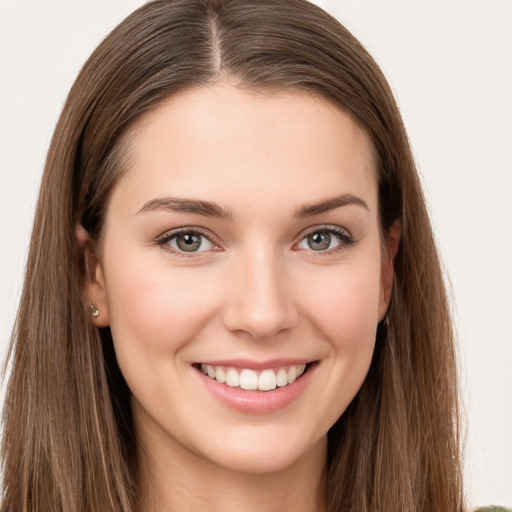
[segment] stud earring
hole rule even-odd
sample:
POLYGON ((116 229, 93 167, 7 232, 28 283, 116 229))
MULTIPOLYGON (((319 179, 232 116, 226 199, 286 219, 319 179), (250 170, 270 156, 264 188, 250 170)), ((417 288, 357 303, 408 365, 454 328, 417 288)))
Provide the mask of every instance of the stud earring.
POLYGON ((389 326, 389 322, 387 314, 379 321, 378 326, 380 327, 384 327, 387 329, 389 326))
POLYGON ((91 316, 91 317, 96 318, 99 316, 99 311, 95 305, 94 304, 90 304, 88 309, 91 316))

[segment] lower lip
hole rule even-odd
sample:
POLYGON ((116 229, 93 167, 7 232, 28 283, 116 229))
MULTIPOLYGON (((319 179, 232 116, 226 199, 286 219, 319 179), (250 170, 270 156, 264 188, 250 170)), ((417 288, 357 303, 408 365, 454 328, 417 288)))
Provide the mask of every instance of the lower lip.
POLYGON ((270 413, 284 408, 299 398, 307 386, 316 368, 317 364, 312 365, 308 365, 307 371, 291 384, 268 391, 260 391, 244 390, 240 388, 231 387, 221 383, 207 376, 197 369, 196 372, 210 392, 219 400, 226 405, 241 412, 260 413, 270 413))

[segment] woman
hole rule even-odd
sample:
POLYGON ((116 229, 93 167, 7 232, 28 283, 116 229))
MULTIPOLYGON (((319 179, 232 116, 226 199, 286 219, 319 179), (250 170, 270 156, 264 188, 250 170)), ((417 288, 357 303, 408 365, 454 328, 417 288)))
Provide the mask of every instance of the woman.
POLYGON ((72 88, 51 143, 37 209, 26 279, 12 347, 12 368, 4 415, 4 510, 196 510, 207 505, 218 510, 463 510, 457 422, 457 386, 452 333, 442 276, 423 197, 401 119, 387 83, 371 57, 339 23, 306 1, 153 1, 127 18, 93 53, 72 88))

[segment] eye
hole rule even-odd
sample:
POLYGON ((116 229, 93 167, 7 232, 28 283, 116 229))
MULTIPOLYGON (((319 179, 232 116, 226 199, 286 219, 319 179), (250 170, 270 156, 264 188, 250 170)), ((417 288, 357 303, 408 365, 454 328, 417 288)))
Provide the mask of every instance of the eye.
POLYGON ((309 233, 297 244, 297 248, 300 249, 312 250, 316 252, 322 252, 334 250, 347 246, 353 243, 352 237, 346 233, 342 228, 325 228, 323 229, 318 229, 309 233))
POLYGON ((168 246, 172 250, 179 253, 193 253, 207 251, 214 249, 214 244, 204 235, 195 231, 182 231, 172 234, 168 234, 159 240, 159 244, 168 246))

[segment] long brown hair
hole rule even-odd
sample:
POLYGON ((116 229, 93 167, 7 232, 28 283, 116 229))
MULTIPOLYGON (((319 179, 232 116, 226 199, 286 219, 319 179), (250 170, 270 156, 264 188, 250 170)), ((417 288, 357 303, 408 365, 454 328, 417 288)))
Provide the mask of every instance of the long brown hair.
POLYGON ((396 257, 393 294, 386 321, 378 326, 376 347, 370 371, 359 393, 328 434, 328 501, 331 512, 462 511, 463 504, 459 450, 456 368, 451 322, 441 269, 421 188, 400 114, 385 78, 365 49, 340 23, 319 8, 303 0, 156 0, 135 11, 100 44, 83 68, 71 90, 55 130, 47 158, 35 218, 22 297, 10 349, 11 372, 5 404, 2 452, 4 471, 2 510, 74 512, 128 512, 136 508, 138 480, 129 391, 116 363, 109 328, 98 329, 91 324, 84 303, 85 262, 74 230, 80 222, 93 237, 100 237, 109 194, 122 173, 129 142, 126 136, 134 122, 176 91, 229 78, 240 87, 271 92, 286 89, 300 89, 324 96, 351 114, 370 136, 376 154, 381 228, 384 234, 397 218, 402 223, 401 243, 396 257))

